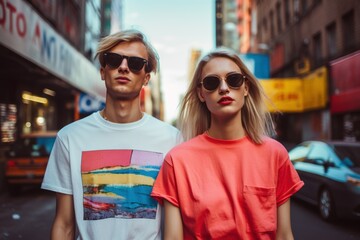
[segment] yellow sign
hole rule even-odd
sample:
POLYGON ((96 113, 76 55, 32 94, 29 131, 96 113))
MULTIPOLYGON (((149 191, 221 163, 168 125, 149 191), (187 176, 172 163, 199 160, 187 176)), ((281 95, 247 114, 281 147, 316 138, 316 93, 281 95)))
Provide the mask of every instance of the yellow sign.
POLYGON ((325 107, 328 98, 327 91, 327 71, 326 67, 322 67, 301 78, 276 78, 260 80, 260 82, 273 105, 268 105, 270 111, 293 112, 302 112, 306 110, 316 109, 325 107))
POLYGON ((289 78, 283 79, 277 78, 279 79, 272 79, 262 80, 261 83, 267 95, 272 102, 273 106, 269 105, 270 111, 294 112, 303 111, 303 104, 302 83, 301 79, 297 78, 289 78))
POLYGON ((327 84, 327 72, 326 67, 322 67, 304 77, 303 78, 304 109, 308 110, 312 109, 316 109, 320 108, 325 107, 328 99, 327 84))

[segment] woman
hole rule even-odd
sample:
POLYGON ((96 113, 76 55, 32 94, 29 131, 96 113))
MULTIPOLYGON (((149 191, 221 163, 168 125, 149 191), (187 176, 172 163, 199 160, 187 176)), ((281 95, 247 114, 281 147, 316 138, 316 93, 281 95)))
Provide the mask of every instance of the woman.
POLYGON ((293 239, 290 220, 290 197, 304 185, 290 162, 286 149, 277 141, 269 137, 272 131, 272 122, 265 103, 266 98, 260 84, 250 72, 236 54, 228 50, 219 49, 208 54, 199 62, 191 83, 182 103, 179 120, 180 126, 185 142, 172 149, 167 156, 156 180, 151 195, 165 206, 165 239, 293 239))

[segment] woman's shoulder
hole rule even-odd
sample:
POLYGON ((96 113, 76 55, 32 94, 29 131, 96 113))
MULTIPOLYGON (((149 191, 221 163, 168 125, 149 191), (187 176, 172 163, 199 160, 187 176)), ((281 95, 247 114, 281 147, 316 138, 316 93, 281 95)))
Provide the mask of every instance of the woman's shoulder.
POLYGON ((202 146, 203 145, 202 142, 201 135, 199 135, 193 138, 183 142, 175 146, 170 152, 171 153, 175 153, 185 151, 193 150, 198 148, 202 146))
POLYGON ((283 144, 276 140, 276 139, 269 137, 265 137, 264 136, 262 145, 267 148, 269 148, 280 151, 283 151, 287 152, 287 151, 283 144))

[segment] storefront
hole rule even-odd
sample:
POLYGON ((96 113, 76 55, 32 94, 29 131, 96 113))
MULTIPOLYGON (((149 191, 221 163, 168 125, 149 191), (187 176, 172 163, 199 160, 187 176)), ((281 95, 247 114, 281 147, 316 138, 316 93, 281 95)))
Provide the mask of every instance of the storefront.
MULTIPOLYGON (((96 99, 105 100, 105 87, 97 68, 65 39, 37 13, 27 1, 17 0, 0 0, 0 56, 1 60, 0 71, 1 86, 0 92, 0 190, 2 189, 4 172, 5 152, 15 140, 25 134, 37 133, 46 134, 55 132, 65 125, 79 118, 78 100, 81 94, 87 94, 96 99)), ((77 33, 77 37, 81 37, 81 33, 77 33)))
POLYGON ((330 63, 330 68, 332 84, 331 93, 331 103, 330 107, 331 111, 333 139, 349 141, 360 141, 360 50, 351 54, 335 60, 330 63))
POLYGON ((100 78, 98 69, 44 20, 37 13, 27 2, 19 0, 1 0, 0 5, 0 54, 2 61, 0 72, 2 83, 0 94, 0 104, 1 144, 12 142, 20 135, 36 132, 56 131, 66 124, 74 120, 79 113, 77 106, 80 94, 88 94, 95 98, 104 100, 105 92, 104 85, 100 78))
POLYGON ((330 139, 330 121, 328 108, 328 76, 326 67, 322 67, 300 77, 290 78, 274 78, 261 80, 261 83, 266 93, 269 97, 271 101, 268 106, 274 117, 277 133, 277 138, 281 141, 285 142, 298 143, 305 140, 326 140, 330 139))

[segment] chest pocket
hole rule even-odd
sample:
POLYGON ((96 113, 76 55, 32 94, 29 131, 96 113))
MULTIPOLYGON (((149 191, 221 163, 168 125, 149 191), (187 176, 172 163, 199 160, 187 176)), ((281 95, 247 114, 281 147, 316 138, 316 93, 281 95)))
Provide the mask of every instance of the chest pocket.
POLYGON ((244 208, 246 217, 247 225, 246 232, 269 232, 276 231, 276 219, 277 214, 276 197, 276 188, 269 188, 249 186, 245 185, 243 190, 244 198, 244 208))

